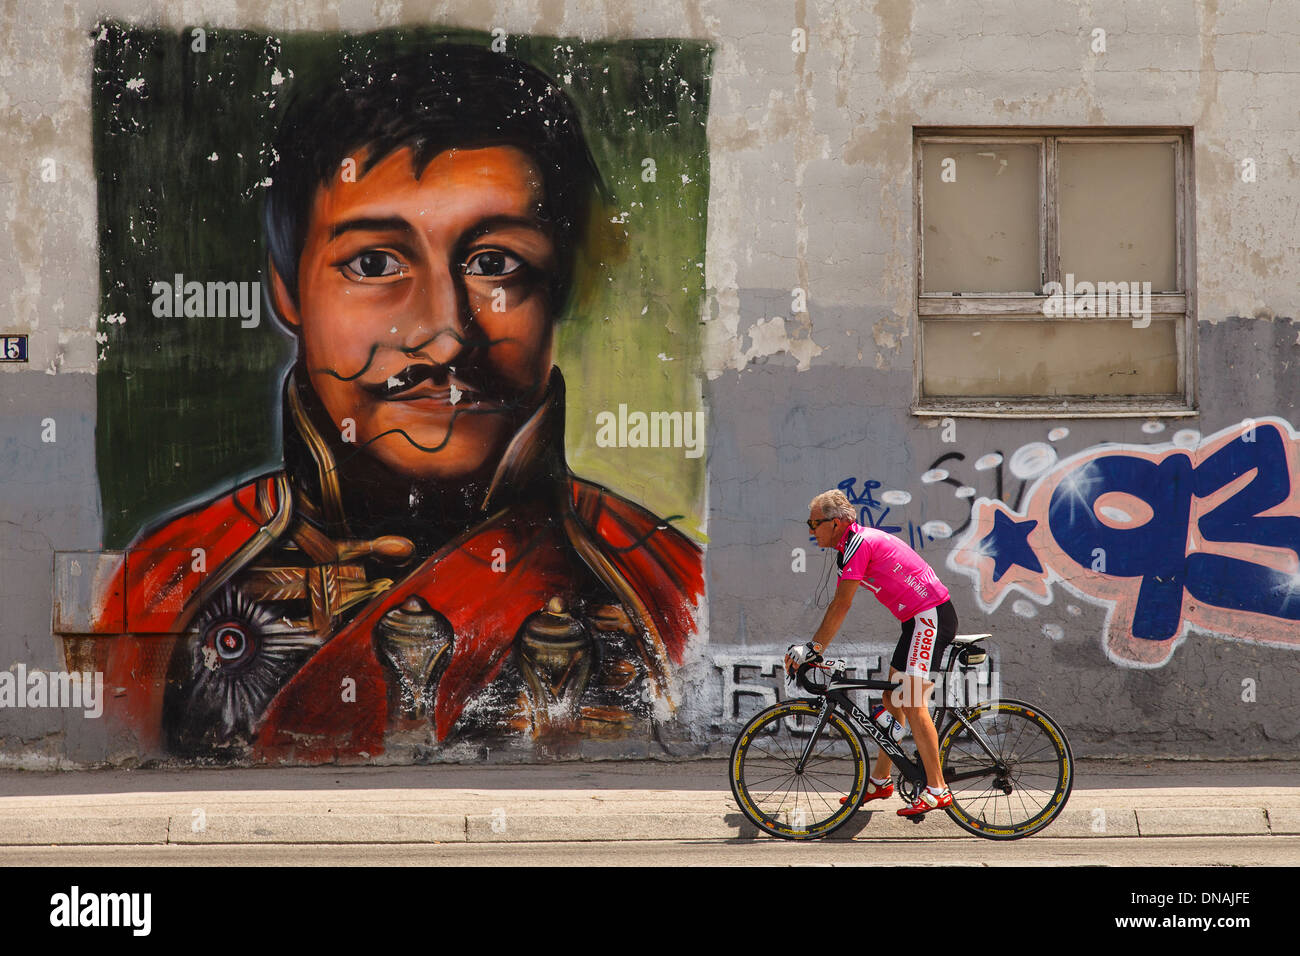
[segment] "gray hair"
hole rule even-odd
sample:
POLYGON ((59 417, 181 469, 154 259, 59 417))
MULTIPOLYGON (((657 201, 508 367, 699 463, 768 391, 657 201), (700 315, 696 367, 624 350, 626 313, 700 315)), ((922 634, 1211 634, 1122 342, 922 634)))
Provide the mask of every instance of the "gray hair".
POLYGON ((839 518, 847 522, 854 522, 857 518, 857 511, 842 490, 836 489, 823 492, 810 501, 810 509, 827 519, 839 518))

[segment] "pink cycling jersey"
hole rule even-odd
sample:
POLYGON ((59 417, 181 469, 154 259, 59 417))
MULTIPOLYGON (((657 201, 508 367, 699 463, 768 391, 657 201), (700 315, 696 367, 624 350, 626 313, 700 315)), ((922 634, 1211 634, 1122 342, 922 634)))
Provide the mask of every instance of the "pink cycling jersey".
POLYGON ((878 599, 901 622, 948 601, 950 595, 933 570, 915 551, 891 534, 872 528, 864 528, 855 522, 850 524, 838 545, 837 563, 840 569, 839 581, 856 580, 874 593, 878 599))

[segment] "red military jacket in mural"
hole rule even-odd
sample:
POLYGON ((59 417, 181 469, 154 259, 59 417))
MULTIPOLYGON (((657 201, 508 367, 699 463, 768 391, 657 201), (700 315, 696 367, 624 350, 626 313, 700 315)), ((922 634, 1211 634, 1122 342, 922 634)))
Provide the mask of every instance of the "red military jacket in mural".
POLYGON ((568 472, 563 455, 564 382, 556 369, 546 399, 511 441, 481 502, 474 502, 468 522, 445 503, 422 509, 421 491, 401 489, 406 529, 378 507, 373 460, 326 438, 331 433, 311 390, 291 378, 285 396, 285 469, 249 482, 146 533, 127 552, 96 606, 102 653, 110 709, 132 729, 143 753, 310 762, 419 754, 420 747, 563 746, 586 737, 623 737, 672 709, 671 676, 696 628, 697 607, 704 591, 700 548, 650 512, 568 472))

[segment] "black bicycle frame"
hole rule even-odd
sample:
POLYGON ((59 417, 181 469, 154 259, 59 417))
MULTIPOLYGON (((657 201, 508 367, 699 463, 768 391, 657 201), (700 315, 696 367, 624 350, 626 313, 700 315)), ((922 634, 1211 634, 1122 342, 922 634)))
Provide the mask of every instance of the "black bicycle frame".
MULTIPOLYGON (((797 679, 800 686, 821 698, 822 702, 817 723, 796 765, 796 773, 802 773, 814 745, 819 738, 833 709, 848 717, 859 729, 876 742, 909 781, 923 785, 927 779, 923 765, 908 759, 891 736, 883 730, 850 700, 847 690, 878 690, 888 692, 898 689, 902 684, 885 680, 863 680, 842 678, 823 688, 806 682, 802 672, 797 679)), ((960 708, 948 708, 946 702, 939 715, 943 716, 951 709, 953 720, 962 722, 993 762, 995 769, 1004 773, 1006 769, 978 729, 961 715, 960 708)), ((956 781, 987 776, 990 768, 946 775, 945 781, 956 781)), ((950 656, 946 672, 950 672, 955 658, 950 656)), ((942 737, 941 729, 936 725, 937 734, 942 737)))

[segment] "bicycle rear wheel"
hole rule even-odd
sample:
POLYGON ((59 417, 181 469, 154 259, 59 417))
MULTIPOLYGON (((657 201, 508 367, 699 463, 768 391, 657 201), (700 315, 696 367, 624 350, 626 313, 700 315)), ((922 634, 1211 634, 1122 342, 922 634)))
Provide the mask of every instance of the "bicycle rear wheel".
POLYGON ((991 757, 973 733, 958 720, 951 723, 940 742, 939 753, 943 776, 953 796, 953 805, 946 810, 951 818, 966 831, 991 839, 1018 839, 1042 830, 1060 813, 1072 789, 1073 757, 1063 730, 1035 705, 1013 699, 982 703, 965 714, 993 753, 991 757))
POLYGON ((812 701, 787 700, 756 714, 740 733, 732 749, 729 770, 731 788, 741 812, 762 831, 780 838, 797 840, 822 838, 851 818, 865 789, 867 776, 864 747, 856 731, 837 713, 831 713, 800 774, 795 768, 817 723, 819 709, 812 701))

